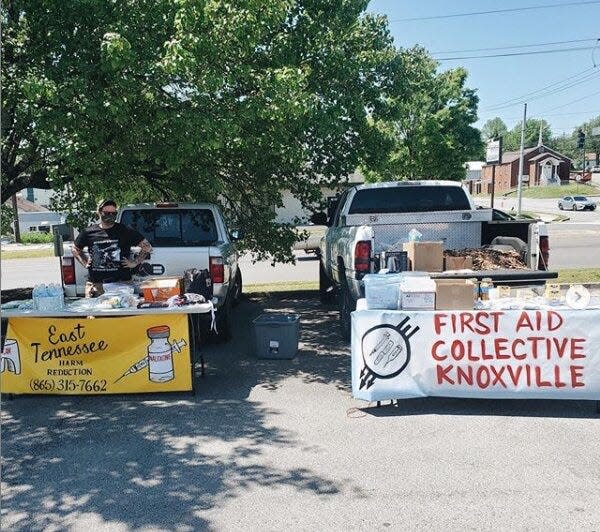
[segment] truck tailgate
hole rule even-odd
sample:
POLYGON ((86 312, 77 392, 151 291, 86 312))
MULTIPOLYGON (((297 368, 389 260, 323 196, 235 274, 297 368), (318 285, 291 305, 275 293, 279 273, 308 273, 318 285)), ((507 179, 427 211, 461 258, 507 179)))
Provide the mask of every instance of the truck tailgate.
POLYGON ((172 248, 163 248, 159 247, 153 249, 151 257, 146 262, 150 265, 152 272, 147 276, 182 276, 185 270, 193 268, 202 269, 209 269, 209 252, 210 248, 204 247, 172 248))

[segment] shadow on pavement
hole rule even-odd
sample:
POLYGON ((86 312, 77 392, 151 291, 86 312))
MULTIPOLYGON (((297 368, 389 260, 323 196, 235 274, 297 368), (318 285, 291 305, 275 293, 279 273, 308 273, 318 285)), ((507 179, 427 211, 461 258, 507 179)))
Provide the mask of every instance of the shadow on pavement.
POLYGON ((345 389, 349 382, 349 348, 342 343, 334 325, 335 312, 322 309, 317 299, 301 299, 284 295, 278 298, 245 299, 235 310, 234 321, 237 325, 233 340, 226 344, 204 346, 208 372, 203 379, 196 370, 196 397, 185 394, 86 397, 24 396, 2 403, 2 523, 5 530, 66 529, 70 523, 88 523, 90 528, 106 526, 121 529, 158 527, 162 529, 194 530, 211 528, 207 513, 255 486, 272 487, 287 485, 299 491, 324 496, 339 493, 343 486, 308 469, 270 465, 269 455, 276 449, 294 448, 298 443, 295 433, 279 427, 272 420, 281 413, 248 398, 253 387, 261 386, 276 390, 281 380, 293 375, 300 376, 304 382, 326 383, 345 389), (302 351, 295 360, 257 360, 253 352, 252 319, 265 310, 299 312, 302 317, 302 351))

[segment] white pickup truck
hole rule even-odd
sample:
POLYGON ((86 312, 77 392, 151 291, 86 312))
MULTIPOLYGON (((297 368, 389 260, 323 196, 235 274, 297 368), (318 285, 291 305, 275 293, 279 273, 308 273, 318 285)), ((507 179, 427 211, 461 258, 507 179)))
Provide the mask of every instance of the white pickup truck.
POLYGON ((345 338, 350 337, 350 312, 355 309, 357 299, 364 296, 363 276, 379 270, 379 254, 390 249, 402 249, 402 243, 409 240, 409 231, 414 228, 421 232, 423 241, 442 241, 446 250, 476 248, 488 245, 509 246, 520 253, 530 270, 496 270, 462 274, 454 272, 431 273, 431 277, 476 278, 490 277, 497 282, 517 284, 531 284, 557 277, 557 273, 548 271, 549 247, 547 227, 542 223, 531 220, 497 220, 492 209, 478 209, 460 183, 449 181, 401 181, 355 186, 346 190, 336 201, 330 203, 327 219, 328 228, 320 246, 320 294, 322 302, 327 302, 338 296, 342 333, 345 338))
MULTIPOLYGON (((220 210, 216 205, 205 203, 145 203, 124 205, 118 212, 117 221, 138 231, 149 241, 153 249, 152 255, 134 271, 134 281, 141 281, 149 277, 172 276, 182 276, 186 269, 208 269, 213 285, 213 299, 217 312, 217 328, 219 337, 226 340, 230 335, 230 307, 239 300, 242 290, 242 275, 238 265, 238 254, 234 242, 243 236, 235 232, 229 233, 220 210)), ((83 296, 88 273, 73 257, 70 243, 65 244, 61 261, 62 279, 66 297, 83 296)))

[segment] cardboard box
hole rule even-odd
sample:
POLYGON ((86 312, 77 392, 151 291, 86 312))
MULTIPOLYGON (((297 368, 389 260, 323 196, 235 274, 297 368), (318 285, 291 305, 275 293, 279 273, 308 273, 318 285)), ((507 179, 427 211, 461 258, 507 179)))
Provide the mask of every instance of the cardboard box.
POLYGON ((443 257, 443 247, 442 242, 434 242, 412 241, 403 244, 403 248, 407 253, 411 270, 415 271, 438 272, 443 271, 444 262, 443 257))
POLYGON ((140 284, 140 292, 145 301, 165 301, 174 296, 180 296, 183 292, 183 278, 177 277, 161 277, 163 278, 150 279, 145 281, 140 284))
POLYGON ((473 262, 472 257, 468 256, 462 257, 456 257, 446 256, 444 259, 444 271, 453 270, 461 270, 466 269, 473 270, 473 262))
POLYGON ((474 293, 475 289, 475 285, 469 280, 436 280, 436 299, 435 306, 436 310, 474 310, 475 297, 474 293))

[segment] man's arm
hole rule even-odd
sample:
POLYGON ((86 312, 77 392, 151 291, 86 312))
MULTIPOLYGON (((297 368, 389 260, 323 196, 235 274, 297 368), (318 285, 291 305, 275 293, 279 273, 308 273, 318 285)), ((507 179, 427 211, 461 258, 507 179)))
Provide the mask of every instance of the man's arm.
POLYGON ((122 265, 127 268, 131 269, 136 267, 147 259, 151 255, 152 251, 152 247, 150 243, 146 239, 142 239, 137 245, 140 247, 140 251, 136 258, 132 260, 125 258, 122 261, 122 265))
POLYGON ((83 249, 74 244, 71 247, 72 253, 75 259, 85 268, 89 268, 91 261, 91 259, 88 255, 84 253, 83 249))

